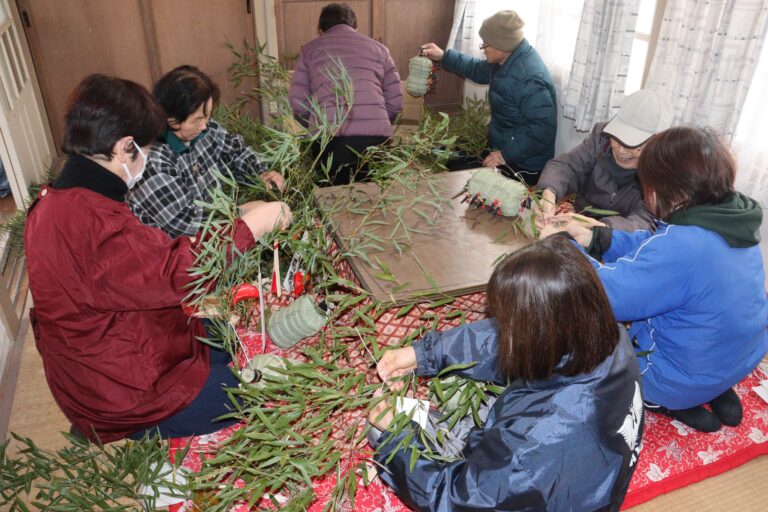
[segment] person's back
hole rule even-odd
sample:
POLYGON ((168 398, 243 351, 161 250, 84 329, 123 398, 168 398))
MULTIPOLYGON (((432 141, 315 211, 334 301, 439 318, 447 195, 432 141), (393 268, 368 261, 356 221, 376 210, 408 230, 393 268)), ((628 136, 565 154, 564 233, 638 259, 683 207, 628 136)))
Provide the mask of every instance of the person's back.
POLYGON ((550 107, 556 104, 556 94, 554 84, 548 69, 536 50, 524 39, 514 53, 495 71, 489 89, 489 100, 493 114, 489 124, 489 140, 492 148, 504 148, 523 134, 526 138, 525 146, 519 150, 519 155, 515 161, 521 168, 540 171, 549 159, 553 158, 556 129, 556 110, 550 107), (541 118, 536 112, 538 107, 541 111, 541 118))
MULTIPOLYGON (((370 442, 376 449, 375 460, 389 470, 379 474, 406 504, 417 510, 619 510, 637 461, 642 433, 643 412, 640 374, 635 353, 624 328, 616 323, 606 296, 593 269, 567 239, 555 236, 510 254, 497 265, 487 287, 490 319, 468 324, 443 332, 432 331, 411 346, 385 351, 377 365, 378 374, 390 387, 398 388, 398 378, 413 370, 417 376, 442 375, 446 369, 461 365, 449 374, 507 387, 497 396, 486 397, 491 409, 482 425, 482 415, 473 408, 470 435, 458 434, 438 420, 444 439, 467 438, 459 458, 439 461, 411 457, 413 446, 426 452, 422 435, 414 435, 411 428, 385 431, 393 422, 386 400, 373 407, 368 421, 382 432, 370 442)), ((455 412, 449 402, 441 410, 448 418, 455 412)))
POLYGON ((297 66, 289 95, 294 111, 311 124, 318 122, 307 118, 308 96, 303 93, 301 84, 307 84, 310 95, 324 108, 328 116, 333 119, 338 99, 336 92, 341 85, 339 81, 341 65, 350 79, 353 101, 343 125, 337 135, 346 136, 369 135, 392 136, 391 122, 402 108, 402 97, 399 74, 390 66, 392 61, 388 51, 384 45, 359 33, 353 28, 343 23, 333 27, 303 47, 300 57, 301 61, 297 66))
MULTIPOLYGON (((640 378, 636 357, 624 329, 613 353, 591 372, 572 376, 554 375, 552 379, 540 381, 514 381, 495 403, 482 430, 473 431, 463 454, 469 460, 477 456, 490 457, 486 464, 487 472, 480 487, 506 489, 511 467, 533 469, 558 468, 550 471, 532 471, 521 481, 526 483, 525 499, 537 510, 618 510, 631 478, 638 455, 642 428, 642 401, 639 384, 640 378), (498 441, 505 446, 491 454, 482 452, 481 439, 500 435, 498 441), (495 473, 492 467, 505 467, 507 471, 495 473), (514 462, 505 457, 514 457, 514 462)), ((522 501, 519 488, 509 488, 511 509, 518 509, 522 501)), ((450 510, 449 502, 443 502, 443 510, 450 510)))
MULTIPOLYGON (((736 164, 726 144, 710 130, 697 127, 675 127, 650 137, 640 156, 637 171, 649 210, 667 224, 661 224, 655 234, 646 231, 622 232, 603 227, 588 228, 573 221, 566 226, 569 233, 594 256, 603 258, 603 263, 592 259, 618 321, 632 322, 630 334, 635 342, 643 378, 643 392, 649 408, 705 432, 714 432, 722 427, 739 425, 743 417, 742 405, 733 387, 757 366, 768 348, 768 307, 759 232, 763 214, 760 204, 735 190, 736 164)), ((552 228, 546 227, 541 231, 545 236, 552 228)))
POLYGON ((385 45, 357 32, 357 18, 350 6, 343 3, 330 3, 322 9, 318 24, 319 37, 306 44, 300 52, 289 90, 289 98, 294 116, 314 132, 323 129, 332 131, 330 141, 319 137, 312 143, 317 162, 321 162, 326 176, 318 176, 322 182, 340 185, 367 178, 369 165, 359 157, 367 148, 385 144, 393 132, 391 123, 402 110, 403 102, 399 73, 385 45))
POLYGON ((637 320, 648 311, 647 300, 655 303, 650 320, 633 322, 630 334, 639 343, 639 351, 651 351, 639 360, 642 369, 647 400, 672 409, 682 409, 701 404, 736 384, 759 363, 768 347, 768 335, 765 330, 768 307, 763 284, 765 280, 762 256, 758 245, 747 247, 732 247, 717 233, 696 225, 662 225, 655 235, 615 233, 613 246, 604 255, 607 267, 598 271, 617 310, 617 319, 637 320), (642 294, 630 297, 627 291, 635 288, 635 280, 648 278, 665 284, 654 297, 642 294), (638 263, 615 265, 615 260, 623 258, 638 263), (628 254, 623 249, 628 246, 637 248, 628 254))

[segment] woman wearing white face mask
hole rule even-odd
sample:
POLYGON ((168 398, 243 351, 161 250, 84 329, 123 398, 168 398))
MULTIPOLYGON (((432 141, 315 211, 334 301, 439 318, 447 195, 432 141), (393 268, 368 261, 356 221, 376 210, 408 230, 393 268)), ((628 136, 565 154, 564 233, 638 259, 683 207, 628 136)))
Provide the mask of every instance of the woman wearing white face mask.
MULTIPOLYGON (((148 429, 166 437, 208 433, 226 424, 211 421, 226 412, 228 400, 221 384, 236 386, 238 381, 227 367, 227 356, 200 343, 195 337, 206 335, 202 323, 185 315, 179 302, 186 296, 196 249, 194 238, 182 237, 172 241, 162 230, 141 224, 124 201, 129 188, 140 179, 147 161, 148 148, 165 126, 165 114, 147 90, 131 81, 93 74, 82 81, 70 97, 63 148, 70 158, 53 184, 43 188, 30 208, 25 233, 25 247, 29 270, 29 283, 35 306, 29 314, 51 392, 75 429, 92 440, 107 442, 141 435, 148 429)), ((255 246, 253 231, 259 220, 247 214, 234 225, 233 242, 241 252, 255 246)))

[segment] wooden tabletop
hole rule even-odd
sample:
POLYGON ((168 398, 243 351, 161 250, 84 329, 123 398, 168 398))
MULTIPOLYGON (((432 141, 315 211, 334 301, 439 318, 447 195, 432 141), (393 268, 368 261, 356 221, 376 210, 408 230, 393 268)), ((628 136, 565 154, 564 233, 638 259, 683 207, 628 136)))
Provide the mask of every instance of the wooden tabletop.
POLYGON ((427 174, 413 183, 396 183, 383 190, 373 182, 317 189, 314 198, 336 240, 363 287, 377 299, 388 304, 400 305, 485 290, 494 265, 503 255, 532 243, 517 229, 515 219, 490 215, 484 208, 476 209, 461 202, 463 195, 455 198, 475 170, 427 174))

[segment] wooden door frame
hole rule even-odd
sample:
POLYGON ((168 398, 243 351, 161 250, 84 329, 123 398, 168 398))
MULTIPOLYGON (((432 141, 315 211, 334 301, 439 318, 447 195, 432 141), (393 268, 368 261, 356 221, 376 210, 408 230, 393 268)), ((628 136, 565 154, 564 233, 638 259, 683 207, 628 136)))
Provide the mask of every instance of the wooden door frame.
MULTIPOLYGON (((30 48, 24 32, 17 0, 0 0, 5 4, 7 12, 11 20, 11 24, 15 26, 22 53, 21 58, 28 71, 29 82, 41 115, 46 147, 52 148, 51 153, 54 159, 57 153, 54 142, 47 110, 42 95, 42 91, 32 58, 30 48)), ((28 191, 18 183, 25 183, 19 175, 20 171, 17 167, 20 165, 15 147, 12 142, 13 138, 6 118, 0 112, 0 153, 11 188, 17 209, 24 209, 28 196, 28 191)))

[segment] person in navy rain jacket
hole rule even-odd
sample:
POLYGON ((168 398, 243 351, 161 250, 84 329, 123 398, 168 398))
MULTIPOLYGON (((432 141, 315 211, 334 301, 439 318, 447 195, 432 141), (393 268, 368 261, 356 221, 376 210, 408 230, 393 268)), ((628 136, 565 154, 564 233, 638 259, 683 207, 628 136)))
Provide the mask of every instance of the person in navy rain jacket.
POLYGON ((636 357, 624 328, 617 324, 595 272, 570 241, 562 237, 550 237, 508 256, 495 270, 488 285, 488 301, 492 318, 462 326, 442 333, 432 332, 411 346, 385 352, 377 367, 380 378, 395 388, 401 381, 394 379, 414 370, 419 375, 433 376, 450 365, 471 362, 478 364, 457 372, 468 378, 509 384, 492 406, 484 426, 471 429, 460 459, 445 464, 419 457, 411 471, 409 464, 413 444, 422 449, 420 435, 414 435, 410 445, 398 450, 398 444, 407 433, 386 431, 392 418, 387 399, 372 408, 368 421, 383 432, 376 441, 376 461, 384 467, 378 472, 404 503, 418 510, 442 511, 457 510, 619 510, 637 460, 642 432, 642 401, 636 357))
POLYGON ((738 383, 758 365, 768 348, 768 301, 766 297, 763 261, 759 247, 762 210, 758 203, 734 190, 735 164, 726 146, 708 129, 689 127, 667 129, 651 138, 640 156, 638 172, 647 206, 658 218, 666 220, 655 231, 620 232, 604 227, 589 229, 573 222, 566 229, 595 256, 602 256, 603 263, 593 260, 617 319, 633 322, 629 334, 636 343, 642 375, 643 392, 649 409, 668 415, 696 429, 707 432, 718 430, 722 425, 735 426, 742 421, 742 405, 732 386, 738 383))
MULTIPOLYGON (((485 55, 485 59, 474 58, 452 49, 444 50, 433 43, 424 44, 421 48, 423 54, 433 60, 438 61, 445 70, 453 72, 476 83, 489 85, 488 94, 491 115, 488 131, 490 150, 483 160, 482 166, 498 167, 505 173, 520 176, 530 185, 535 185, 546 163, 555 156, 555 140, 557 128, 557 108, 555 87, 548 69, 535 49, 523 36, 524 22, 514 10, 502 10, 483 21, 479 34, 483 41, 481 47, 485 55)), ((459 170, 449 162, 449 168, 459 170)))

